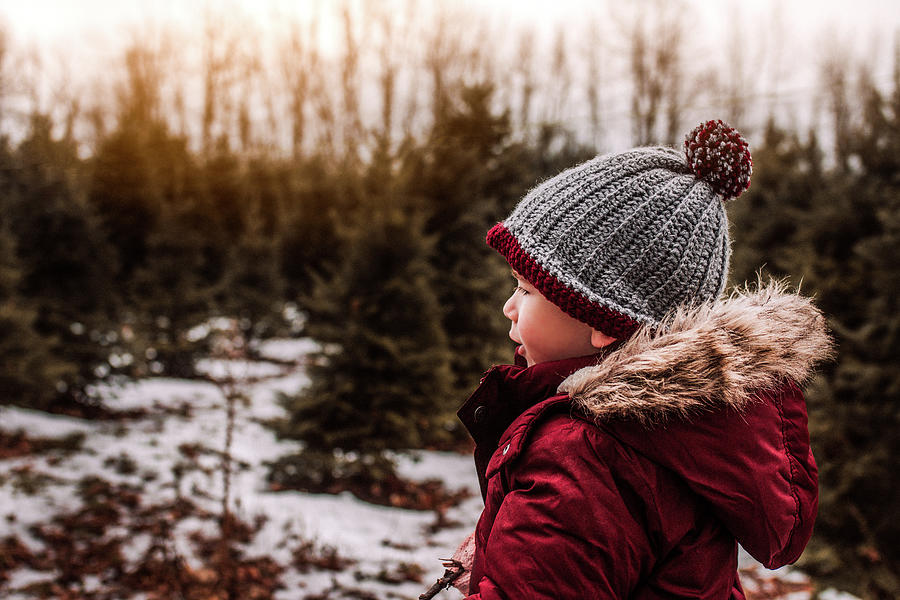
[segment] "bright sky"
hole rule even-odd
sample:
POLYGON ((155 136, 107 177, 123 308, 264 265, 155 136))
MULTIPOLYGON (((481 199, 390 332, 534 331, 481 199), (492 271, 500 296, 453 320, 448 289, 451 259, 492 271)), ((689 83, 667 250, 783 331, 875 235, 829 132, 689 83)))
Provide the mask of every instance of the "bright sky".
MULTIPOLYGON (((36 46, 42 53, 64 55, 68 61, 83 65, 112 54, 132 32, 157 26, 161 28, 173 26, 189 34, 201 31, 205 11, 230 14, 255 26, 264 34, 283 24, 286 17, 302 19, 333 4, 338 0, 0 0, 0 26, 6 26, 16 47, 36 46)), ((742 24, 727 22, 732 7, 737 6, 747 22, 761 22, 776 9, 782 13, 791 38, 801 44, 817 45, 815 37, 825 26, 833 30, 838 38, 858 43, 865 53, 874 40, 882 45, 877 52, 883 52, 884 44, 900 32, 900 0, 663 0, 668 5, 680 2, 699 9, 698 30, 708 36, 712 31, 724 36, 740 28, 742 24)), ((505 29, 508 22, 548 31, 560 23, 579 27, 605 3, 594 0, 350 0, 353 5, 375 2, 405 6, 409 1, 425 12, 436 6, 489 14, 505 29)), ((647 0, 630 0, 635 3, 647 0)))
MULTIPOLYGON (((17 36, 43 44, 55 41, 73 41, 100 34, 104 36, 122 27, 152 21, 178 23, 187 27, 208 7, 219 10, 230 6, 245 15, 250 15, 261 24, 283 15, 306 15, 316 6, 333 0, 21 0, 0 0, 0 14, 17 36)), ((742 10, 749 13, 769 11, 775 2, 782 7, 792 27, 800 31, 808 26, 830 21, 849 33, 864 33, 858 29, 861 24, 876 24, 880 29, 896 31, 900 25, 900 2, 895 0, 751 0, 740 2, 742 10)), ((506 19, 539 27, 561 21, 579 22, 598 3, 593 0, 420 0, 421 5, 442 5, 495 13, 506 19)), ((720 18, 728 0, 694 0, 691 4, 698 4, 713 18, 720 18)))
MULTIPOLYGON (((267 32, 277 33, 286 21, 305 18, 317 10, 326 14, 337 0, 0 0, 0 24, 11 36, 11 47, 17 50, 33 48, 45 58, 41 67, 45 73, 67 71, 66 80, 77 84, 112 66, 111 60, 133 33, 174 27, 188 39, 199 39, 206 11, 229 15, 265 40, 267 32)), ((783 54, 792 67, 800 64, 806 67, 806 73, 791 72, 789 84, 802 94, 810 85, 820 53, 832 46, 851 44, 862 58, 889 67, 893 41, 900 33, 900 0, 663 0, 667 7, 679 1, 697 17, 697 37, 714 49, 716 35, 723 39, 744 27, 748 36, 748 53, 763 49, 783 54), (789 48, 764 48, 759 29, 761 23, 769 23, 774 10, 780 12, 789 48), (746 22, 728 22, 736 7, 746 22)), ((407 0, 349 0, 354 5, 373 2, 406 6, 410 1, 426 13, 436 7, 447 7, 466 12, 489 14, 502 33, 520 24, 548 34, 558 25, 580 28, 599 12, 596 7, 613 5, 622 0, 407 0)))

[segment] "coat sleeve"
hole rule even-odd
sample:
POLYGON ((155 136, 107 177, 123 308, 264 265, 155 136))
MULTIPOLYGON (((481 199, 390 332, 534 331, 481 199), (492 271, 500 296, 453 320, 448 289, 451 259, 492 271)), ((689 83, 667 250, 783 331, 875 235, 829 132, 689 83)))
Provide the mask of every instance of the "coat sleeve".
POLYGON ((648 487, 631 463, 631 458, 610 443, 606 445, 578 421, 568 418, 551 420, 537 429, 514 461, 504 465, 488 485, 488 502, 500 502, 493 522, 479 540, 483 576, 478 580, 478 593, 468 598, 480 600, 524 598, 582 598, 617 599, 629 597, 640 577, 652 567, 652 553, 647 531, 653 524, 647 522, 648 487))

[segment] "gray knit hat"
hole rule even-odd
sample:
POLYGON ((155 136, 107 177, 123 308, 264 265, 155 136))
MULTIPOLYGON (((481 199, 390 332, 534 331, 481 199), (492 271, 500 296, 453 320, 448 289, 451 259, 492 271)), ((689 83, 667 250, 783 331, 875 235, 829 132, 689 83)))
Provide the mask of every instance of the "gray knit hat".
POLYGON ((748 146, 740 134, 720 121, 708 121, 695 128, 685 139, 684 152, 664 147, 648 147, 597 157, 549 179, 530 191, 506 220, 488 231, 487 242, 506 257, 512 268, 569 315, 615 338, 627 337, 642 325, 657 326, 667 313, 681 304, 713 301, 722 293, 727 276, 730 253, 728 224, 723 201, 738 196, 750 185, 751 161, 748 146))

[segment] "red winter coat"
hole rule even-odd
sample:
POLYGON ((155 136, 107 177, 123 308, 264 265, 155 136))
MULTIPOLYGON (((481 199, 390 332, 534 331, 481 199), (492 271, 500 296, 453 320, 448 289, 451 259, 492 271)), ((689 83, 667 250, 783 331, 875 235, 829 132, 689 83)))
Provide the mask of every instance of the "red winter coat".
POLYGON ((569 599, 744 598, 737 572, 737 542, 767 567, 775 568, 797 560, 811 534, 817 506, 817 470, 809 445, 805 404, 796 383, 807 379, 814 364, 828 355, 830 349, 821 314, 805 299, 771 288, 675 316, 662 334, 642 333, 598 356, 539 364, 529 368, 509 365, 492 368, 458 414, 476 441, 475 461, 486 506, 475 531, 475 554, 469 590, 470 599, 569 599))

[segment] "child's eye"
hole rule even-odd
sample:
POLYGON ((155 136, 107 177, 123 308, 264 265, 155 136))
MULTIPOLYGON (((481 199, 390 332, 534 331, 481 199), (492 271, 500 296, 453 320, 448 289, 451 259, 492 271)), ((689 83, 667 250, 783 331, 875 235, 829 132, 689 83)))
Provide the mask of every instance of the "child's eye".
POLYGON ((517 293, 518 292, 522 293, 523 295, 527 295, 529 292, 524 288, 520 285, 517 285, 517 286, 513 288, 513 294, 517 293))

